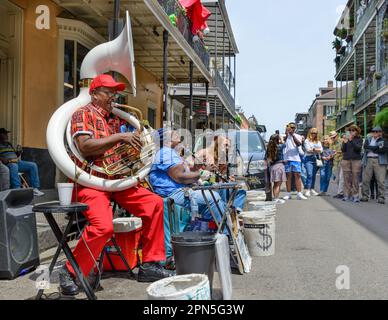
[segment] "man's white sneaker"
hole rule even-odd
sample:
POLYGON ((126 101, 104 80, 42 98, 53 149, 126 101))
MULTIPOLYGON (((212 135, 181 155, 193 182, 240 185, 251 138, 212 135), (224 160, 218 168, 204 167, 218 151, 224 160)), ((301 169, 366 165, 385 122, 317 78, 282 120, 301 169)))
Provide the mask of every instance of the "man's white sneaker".
POLYGON ((35 196, 39 197, 44 195, 45 194, 36 188, 34 188, 33 191, 34 196, 35 196))
POLYGON ((313 189, 312 188, 311 193, 313 196, 317 196, 320 194, 317 192, 313 189))
MULTIPOLYGON (((307 197, 310 197, 311 195, 311 194, 310 190, 307 190, 304 195, 307 197)), ((302 192, 301 194, 303 195, 302 192)))
POLYGON ((291 200, 292 198, 292 196, 290 195, 285 195, 287 196, 283 197, 283 200, 291 200))
POLYGON ((285 202, 285 200, 281 199, 276 199, 274 200, 276 204, 284 204, 285 202))
POLYGON ((302 193, 300 193, 297 195, 297 199, 300 200, 306 200, 309 198, 305 197, 302 193))

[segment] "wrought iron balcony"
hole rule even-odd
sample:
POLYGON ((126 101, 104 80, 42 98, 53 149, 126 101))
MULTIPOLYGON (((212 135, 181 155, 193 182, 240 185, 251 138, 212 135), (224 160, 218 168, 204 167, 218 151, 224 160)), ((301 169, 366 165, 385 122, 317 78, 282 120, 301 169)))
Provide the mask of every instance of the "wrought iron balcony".
POLYGON ((354 105, 349 105, 344 109, 337 115, 336 124, 336 130, 338 130, 342 129, 350 124, 354 122, 354 105))
POLYGON ((348 59, 349 56, 351 56, 354 50, 353 42, 349 42, 345 48, 345 53, 337 56, 335 60, 336 66, 336 72, 338 73, 345 64, 348 59))
POLYGON ((380 90, 388 86, 388 64, 382 72, 380 72, 381 79, 378 80, 378 90, 380 90))
POLYGON ((158 0, 160 5, 171 20, 175 20, 176 26, 180 32, 186 40, 194 50, 200 58, 207 69, 209 70, 210 66, 210 55, 208 51, 205 47, 204 42, 200 39, 197 41, 193 41, 193 35, 191 29, 192 24, 190 20, 186 16, 185 10, 178 0, 158 0))
POLYGON ((365 27, 368 23, 370 19, 375 12, 376 6, 378 2, 378 0, 370 0, 367 5, 366 8, 359 7, 359 11, 356 14, 356 23, 355 27, 354 40, 357 40, 361 35, 365 27))
POLYGON ((369 100, 373 98, 376 94, 378 90, 378 81, 374 79, 373 80, 373 81, 368 84, 363 88, 359 88, 355 101, 355 110, 357 111, 369 100))
POLYGON ((213 86, 219 88, 221 91, 224 97, 227 101, 227 102, 232 109, 235 110, 235 100, 230 92, 228 87, 218 70, 213 69, 212 71, 213 79, 213 86))

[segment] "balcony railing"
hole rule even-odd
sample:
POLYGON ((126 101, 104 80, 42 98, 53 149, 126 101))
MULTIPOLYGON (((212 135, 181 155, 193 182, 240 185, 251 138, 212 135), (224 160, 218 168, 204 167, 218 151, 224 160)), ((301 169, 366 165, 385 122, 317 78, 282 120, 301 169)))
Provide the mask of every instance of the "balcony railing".
POLYGON ((346 47, 345 52, 343 55, 338 55, 337 58, 340 61, 336 61, 336 72, 338 73, 339 71, 343 66, 347 60, 348 58, 352 53, 354 48, 353 43, 354 42, 349 42, 346 47))
POLYGON ((223 94, 223 96, 227 99, 227 103, 231 106, 234 111, 235 109, 235 100, 229 90, 229 89, 224 80, 220 74, 218 70, 213 69, 212 71, 213 79, 213 86, 214 86, 220 89, 223 94))
POLYGON ((171 17, 175 14, 176 20, 176 26, 186 40, 194 50, 200 58, 205 66, 209 71, 210 67, 210 55, 205 46, 204 42, 201 40, 194 42, 193 39, 193 35, 191 31, 191 21, 186 17, 185 10, 179 2, 178 0, 158 0, 160 5, 168 16, 171 17))
POLYGON ((386 66, 384 70, 381 73, 381 78, 378 82, 378 88, 379 90, 384 88, 388 86, 388 66, 386 66))
POLYGON ((363 30, 372 16, 375 11, 376 6, 378 2, 378 0, 370 0, 366 8, 359 7, 358 11, 356 14, 356 23, 354 36, 354 40, 358 39, 361 34, 362 34, 363 30))
POLYGON ((340 112, 341 113, 337 116, 336 127, 337 130, 341 129, 354 121, 354 107, 355 106, 351 105, 349 106, 348 106, 340 112))
POLYGON ((356 111, 369 100, 373 98, 376 94, 378 90, 378 81, 374 79, 373 80, 373 81, 365 86, 364 88, 360 88, 358 91, 355 101, 355 107, 356 111))

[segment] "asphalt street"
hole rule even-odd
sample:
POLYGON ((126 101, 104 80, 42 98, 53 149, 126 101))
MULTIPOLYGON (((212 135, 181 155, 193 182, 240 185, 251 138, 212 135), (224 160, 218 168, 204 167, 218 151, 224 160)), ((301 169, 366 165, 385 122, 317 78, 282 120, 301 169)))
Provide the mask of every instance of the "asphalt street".
MULTIPOLYGON (((233 299, 383 299, 388 299, 388 226, 388 205, 378 205, 374 203, 360 204, 346 203, 327 197, 313 197, 306 201, 292 200, 278 207, 276 222, 276 251, 273 257, 254 257, 251 272, 242 276, 233 273, 233 299), (338 289, 335 282, 341 274, 336 273, 338 266, 345 266, 349 272, 349 289, 338 289)), ((99 299, 147 299, 146 290, 148 285, 124 278, 110 278, 101 280, 103 289, 96 294, 99 299)), ((0 299, 30 299, 36 294, 35 281, 37 274, 29 274, 12 281, 0 281, 0 299)), ((53 300, 59 297, 55 294, 58 285, 57 272, 54 272, 51 288, 46 292, 53 300)), ((49 264, 52 250, 42 255, 42 264, 49 264)), ((216 275, 214 287, 219 287, 216 275)), ((76 299, 85 298, 81 293, 76 299)))

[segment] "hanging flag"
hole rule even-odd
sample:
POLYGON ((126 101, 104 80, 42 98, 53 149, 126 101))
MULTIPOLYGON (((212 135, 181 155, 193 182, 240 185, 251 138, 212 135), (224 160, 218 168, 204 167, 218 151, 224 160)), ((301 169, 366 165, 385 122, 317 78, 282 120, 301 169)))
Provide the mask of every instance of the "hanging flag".
POLYGON ((210 17, 211 13, 207 8, 202 5, 201 0, 179 0, 182 6, 186 9, 187 15, 187 16, 192 23, 192 32, 195 36, 199 31, 206 29, 207 27, 206 21, 210 17))

